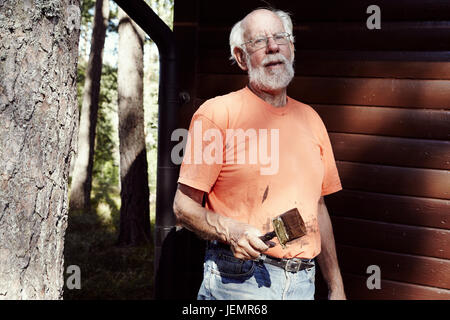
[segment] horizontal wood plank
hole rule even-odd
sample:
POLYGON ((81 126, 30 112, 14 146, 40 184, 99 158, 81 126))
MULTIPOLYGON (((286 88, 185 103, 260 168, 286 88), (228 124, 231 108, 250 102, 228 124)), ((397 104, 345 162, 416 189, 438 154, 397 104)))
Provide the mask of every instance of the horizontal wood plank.
POLYGON ((370 275, 363 277, 351 274, 345 273, 343 275, 344 286, 346 291, 347 298, 351 300, 450 300, 450 290, 430 287, 387 280, 381 280, 381 289, 375 289, 369 290, 367 286, 367 279, 370 275))
POLYGON ((289 88, 292 97, 304 100, 308 103, 325 104, 338 104, 361 105, 403 107, 417 108, 450 109, 450 80, 426 80, 404 79, 357 78, 337 78, 315 77, 295 77, 289 88))
POLYGON ((450 22, 446 21, 434 22, 436 21, 418 22, 384 22, 380 30, 371 30, 367 29, 365 21, 361 23, 344 23, 340 22, 332 23, 322 22, 306 23, 299 26, 294 32, 295 38, 301 40, 296 43, 296 49, 313 49, 364 50, 435 50, 446 51, 450 50, 450 42, 445 40, 450 38, 450 22))
MULTIPOLYGON (((294 22, 301 23, 307 21, 358 21, 365 22, 369 15, 365 13, 367 8, 374 1, 366 0, 346 0, 345 3, 324 0, 308 1, 276 0, 276 8, 291 12, 294 22)), ((450 8, 447 0, 435 0, 426 2, 418 0, 398 0, 394 1, 386 0, 379 0, 375 3, 381 8, 383 21, 397 21, 402 20, 417 21, 426 20, 447 20, 450 13, 450 8)), ((261 1, 257 0, 245 0, 247 1, 234 0, 225 2, 221 1, 202 0, 200 3, 200 21, 204 24, 221 24, 226 25, 231 24, 242 18, 252 10, 263 5, 261 1)))
POLYGON ((377 164, 436 169, 450 169, 450 141, 427 140, 421 139, 409 139, 393 137, 388 137, 368 135, 339 133, 331 133, 329 134, 336 160, 377 164))
MULTIPOLYGON (((294 78, 288 89, 289 96, 309 104, 337 104, 383 106, 419 108, 450 109, 450 80, 425 80, 403 79, 357 78, 299 77, 294 78)), ((209 98, 242 88, 248 83, 247 75, 232 75, 198 74, 199 85, 197 98, 209 98)))
MULTIPOLYGON (((450 136, 448 129, 450 121, 450 112, 446 110, 422 110, 398 108, 386 108, 362 106, 322 105, 313 105, 311 106, 318 112, 325 124, 328 131, 334 133, 342 133, 361 134, 426 139, 430 139, 449 140, 450 136)), ((195 111, 207 99, 195 99, 195 111)), ((444 159, 443 168, 448 166, 447 159, 444 159)), ((446 156, 448 148, 440 152, 446 156)))
POLYGON ((315 50, 304 50, 296 53, 296 75, 331 77, 355 77, 378 78, 419 79, 450 79, 450 52, 445 51, 429 52, 422 52, 419 54, 413 52, 393 51, 384 52, 374 51, 370 53, 357 51, 333 51, 325 50, 321 51, 315 50))
POLYGON ((345 190, 326 196, 325 199, 330 215, 344 217, 357 218, 382 222, 438 228, 450 230, 450 201, 446 200, 384 194, 350 190, 345 190))
POLYGON ((337 249, 339 264, 342 272, 350 273, 363 276, 367 276, 367 268, 372 265, 379 266, 381 273, 381 278, 385 280, 391 280, 440 288, 450 289, 450 277, 446 276, 450 273, 450 260, 425 257, 414 255, 401 254, 397 253, 350 246, 340 245, 337 249))
POLYGON ((198 83, 197 94, 197 98, 202 99, 207 99, 212 98, 219 95, 223 95, 228 93, 232 91, 238 90, 244 87, 248 82, 248 77, 244 75, 236 75, 222 74, 218 75, 214 74, 201 74, 197 74, 198 83))
MULTIPOLYGON (((402 22, 384 22, 382 28, 378 30, 369 30, 366 26, 365 20, 360 22, 306 22, 294 28, 293 33, 297 40, 296 45, 297 50, 309 49, 320 50, 373 50, 394 51, 398 50, 437 51, 450 51, 450 21, 402 22)), ((208 49, 227 49, 229 46, 229 35, 232 25, 224 27, 204 27, 200 26, 199 33, 199 48, 203 50, 208 49)))
POLYGON ((446 259, 450 259, 450 231, 446 230, 422 227, 410 226, 388 223, 377 222, 359 219, 332 216, 332 222, 336 243, 340 245, 347 245, 387 251, 401 253, 446 259))
MULTIPOLYGON (((396 78, 433 79, 450 79, 450 52, 444 51, 429 52, 399 51, 388 51, 384 52, 374 51, 346 51, 324 50, 296 50, 294 67, 296 75, 301 76, 343 77, 396 78)), ((236 65, 229 60, 229 50, 200 50, 198 64, 198 72, 203 73, 226 74, 246 74, 236 65)))
POLYGON ((450 172, 445 170, 424 169, 364 164, 341 161, 336 161, 338 169, 344 188, 354 190, 404 195, 450 200, 450 172))
POLYGON ((312 107, 318 112, 325 124, 328 131, 344 133, 359 133, 364 134, 413 138, 449 140, 450 136, 449 128, 450 120, 450 111, 446 110, 425 110, 398 108, 393 108, 362 106, 328 105, 312 104, 312 107))

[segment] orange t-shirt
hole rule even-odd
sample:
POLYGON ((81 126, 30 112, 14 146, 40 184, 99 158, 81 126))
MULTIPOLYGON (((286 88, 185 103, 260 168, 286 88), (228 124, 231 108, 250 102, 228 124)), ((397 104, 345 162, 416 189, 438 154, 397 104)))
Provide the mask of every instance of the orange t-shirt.
POLYGON ((265 233, 273 230, 271 219, 295 207, 299 210, 307 228, 307 234, 301 238, 288 242, 284 250, 279 244, 265 252, 269 255, 282 258, 313 258, 320 253, 320 236, 317 218, 319 197, 342 190, 329 138, 325 126, 317 113, 309 106, 288 97, 286 106, 274 107, 258 97, 250 89, 246 88, 208 100, 195 113, 191 122, 185 152, 178 182, 203 191, 207 193, 206 207, 219 214, 250 224, 265 233))

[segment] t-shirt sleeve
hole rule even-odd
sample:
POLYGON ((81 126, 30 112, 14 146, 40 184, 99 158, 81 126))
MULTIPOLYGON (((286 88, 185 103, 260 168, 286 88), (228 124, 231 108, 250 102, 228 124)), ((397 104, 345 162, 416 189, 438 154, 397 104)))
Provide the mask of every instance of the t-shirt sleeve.
POLYGON ((189 131, 182 164, 181 165, 178 182, 199 190, 209 193, 214 185, 220 173, 223 161, 223 130, 210 119, 204 115, 200 114, 194 114, 190 124, 189 131))
POLYGON ((330 139, 325 126, 319 116, 320 121, 319 125, 320 135, 320 144, 322 160, 324 165, 324 176, 322 184, 322 196, 326 195, 342 190, 342 187, 336 164, 331 144, 330 139))

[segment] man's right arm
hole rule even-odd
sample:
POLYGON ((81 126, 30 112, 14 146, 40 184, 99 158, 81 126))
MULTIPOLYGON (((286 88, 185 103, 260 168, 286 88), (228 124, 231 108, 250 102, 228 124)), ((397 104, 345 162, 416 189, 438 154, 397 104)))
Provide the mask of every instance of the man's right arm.
POLYGON ((268 246, 259 238, 262 234, 259 230, 249 225, 221 215, 207 209, 202 206, 202 201, 204 193, 203 191, 193 188, 183 184, 178 184, 178 188, 176 192, 173 207, 177 219, 177 223, 194 232, 205 240, 218 240, 229 244, 235 256, 241 259, 257 259, 261 253, 268 249, 268 246))

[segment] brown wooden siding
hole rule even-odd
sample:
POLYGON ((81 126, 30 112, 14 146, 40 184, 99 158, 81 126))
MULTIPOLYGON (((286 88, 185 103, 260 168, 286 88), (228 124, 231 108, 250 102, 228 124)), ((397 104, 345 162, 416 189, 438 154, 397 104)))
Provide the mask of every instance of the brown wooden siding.
MULTIPOLYGON (((289 96, 311 105, 321 116, 329 132, 344 190, 325 198, 333 223, 339 260, 348 298, 353 299, 450 299, 450 50, 450 2, 446 0, 380 0, 376 3, 381 9, 381 30, 367 30, 366 25, 366 9, 373 1, 349 0, 345 2, 272 0, 273 6, 293 13, 296 47, 295 78, 288 90, 289 96), (381 270, 381 289, 369 290, 366 285, 368 276, 366 272, 368 265, 378 265, 381 270)), ((184 0, 175 2, 175 31, 182 47, 181 85, 191 96, 191 101, 180 110, 180 126, 187 127, 193 112, 205 99, 242 88, 246 83, 248 77, 229 61, 228 35, 232 25, 253 9, 264 4, 260 1, 235 1, 184 0)), ((324 298, 323 282, 318 275, 318 298, 324 298)))

